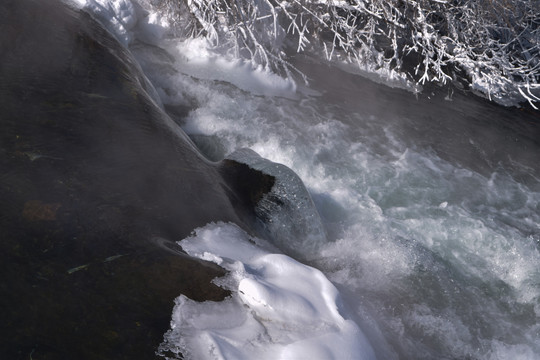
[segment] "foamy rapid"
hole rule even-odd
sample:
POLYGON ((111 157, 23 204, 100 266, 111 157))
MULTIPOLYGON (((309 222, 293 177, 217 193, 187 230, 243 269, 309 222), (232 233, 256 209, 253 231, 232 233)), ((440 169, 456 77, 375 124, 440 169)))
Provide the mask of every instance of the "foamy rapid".
MULTIPOLYGON (((234 292, 231 298, 221 303, 196 303, 184 297, 177 298, 171 330, 166 336, 166 349, 183 352, 193 359, 247 359, 253 350, 265 358, 295 358, 314 353, 314 358, 343 359, 346 352, 352 360, 370 357, 370 347, 361 333, 365 334, 378 359, 539 359, 540 347, 540 181, 534 162, 528 162, 519 144, 530 144, 529 151, 538 153, 538 149, 524 137, 509 141, 505 132, 496 130, 488 121, 481 130, 471 130, 474 119, 493 115, 477 112, 474 100, 453 100, 455 121, 440 131, 433 115, 426 120, 408 111, 418 105, 414 97, 365 83, 328 66, 312 73, 312 85, 301 89, 265 70, 217 55, 203 40, 165 37, 151 43, 132 42, 130 47, 160 95, 165 106, 210 160, 218 160, 240 148, 249 148, 273 162, 284 164, 296 172, 309 190, 329 238, 308 254, 293 254, 282 246, 280 250, 312 266, 303 265, 285 255, 275 255, 262 240, 251 239, 231 224, 214 224, 198 230, 195 236, 179 243, 188 253, 217 263, 231 271, 227 278, 216 282, 234 292), (338 292, 351 312, 340 306, 338 292), (502 155, 491 148, 505 145, 502 155), (372 102, 384 103, 374 112, 372 102), (392 110, 398 103, 402 112, 392 110)), ((298 59, 298 64, 310 69, 317 59, 298 59)), ((155 23, 161 23, 158 13, 147 10, 146 20, 152 14, 155 23)), ((291 235, 290 248, 306 240, 291 235)), ((141 31, 137 24, 131 32, 141 31)))

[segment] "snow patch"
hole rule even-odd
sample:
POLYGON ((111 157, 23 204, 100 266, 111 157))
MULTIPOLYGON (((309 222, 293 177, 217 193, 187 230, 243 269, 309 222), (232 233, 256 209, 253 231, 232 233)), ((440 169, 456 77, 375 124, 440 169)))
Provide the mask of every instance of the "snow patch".
POLYGON ((375 359, 374 353, 362 332, 354 321, 350 320, 337 289, 320 271, 279 253, 272 253, 273 247, 262 240, 251 237, 234 224, 216 223, 195 230, 195 235, 178 243, 190 255, 215 262, 230 272, 225 278, 216 280, 217 284, 231 291, 233 296, 224 301, 198 303, 183 296, 177 297, 170 330, 166 333, 164 342, 160 346, 160 353, 182 354, 193 359, 311 359, 315 360, 332 359, 375 359))
POLYGON ((256 95, 273 96, 296 98, 295 93, 297 89, 296 83, 291 79, 284 78, 261 66, 256 66, 251 62, 238 59, 230 59, 215 52, 207 40, 202 38, 193 38, 182 41, 176 41, 170 42, 166 49, 175 57, 176 61, 175 67, 183 73, 200 79, 211 80, 224 81, 232 84, 243 90, 256 95))

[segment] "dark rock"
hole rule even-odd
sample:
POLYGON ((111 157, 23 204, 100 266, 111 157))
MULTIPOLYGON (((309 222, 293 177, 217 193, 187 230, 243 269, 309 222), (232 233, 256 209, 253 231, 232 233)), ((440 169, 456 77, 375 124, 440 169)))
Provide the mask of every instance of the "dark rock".
POLYGON ((232 221, 243 225, 237 214, 250 213, 246 208, 269 186, 266 180, 257 191, 260 176, 245 169, 234 170, 234 164, 218 165, 205 160, 187 137, 150 96, 152 89, 127 51, 88 14, 70 9, 58 1, 26 0, 4 0, 0 5, 0 263, 2 280, 0 284, 0 304, 2 311, 0 359, 151 359, 169 324, 174 298, 182 294, 196 300, 220 300, 228 293, 211 283, 211 279, 224 273, 220 267, 188 257, 173 243, 190 234, 193 229, 213 221, 232 221), (240 181, 250 184, 248 195, 242 195, 240 181), (224 179, 229 167, 233 173, 224 179))

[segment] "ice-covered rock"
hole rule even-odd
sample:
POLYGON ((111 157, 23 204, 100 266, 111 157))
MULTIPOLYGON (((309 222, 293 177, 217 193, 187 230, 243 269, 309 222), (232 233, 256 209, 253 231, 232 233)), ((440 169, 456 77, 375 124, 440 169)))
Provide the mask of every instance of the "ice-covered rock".
POLYGON ((282 164, 273 162, 258 155, 255 151, 245 148, 236 151, 227 156, 226 160, 238 162, 275 178, 275 182, 271 190, 262 197, 256 206, 255 211, 257 217, 263 226, 263 230, 268 233, 274 244, 284 251, 304 259, 310 257, 318 247, 326 242, 326 233, 319 214, 308 191, 299 177, 293 170, 282 164))

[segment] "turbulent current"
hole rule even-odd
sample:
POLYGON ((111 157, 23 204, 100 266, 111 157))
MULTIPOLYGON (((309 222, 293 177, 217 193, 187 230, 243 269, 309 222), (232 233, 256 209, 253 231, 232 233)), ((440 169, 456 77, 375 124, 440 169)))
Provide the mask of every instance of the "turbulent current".
MULTIPOLYGON (((123 1, 94 1, 82 2, 123 39, 154 86, 165 108, 209 159, 215 162, 242 148, 248 148, 269 161, 286 165, 299 176, 313 200, 298 201, 298 213, 315 217, 320 230, 316 241, 285 225, 285 216, 266 219, 274 222, 274 245, 270 239, 251 239, 231 224, 210 224, 179 244, 189 253, 224 266, 232 274, 217 283, 233 291, 233 296, 223 303, 198 304, 184 297, 178 299, 171 330, 164 341, 162 352, 170 357, 176 351, 197 358, 249 358, 249 354, 264 354, 255 358, 314 359, 374 358, 383 359, 540 359, 540 127, 538 113, 504 108, 451 87, 427 87, 420 94, 379 84, 312 55, 298 55, 290 62, 308 77, 307 86, 212 51, 204 38, 167 36, 168 22, 157 10, 123 1), (326 300, 301 306, 293 299, 309 299, 316 290, 326 300), (277 276, 278 270, 289 269, 285 278, 277 276), (281 311, 299 305, 295 314, 281 311), (229 252, 217 245, 230 244, 229 252), (288 284, 305 284, 290 290, 288 284)), ((293 191, 284 197, 299 195, 293 191)))

